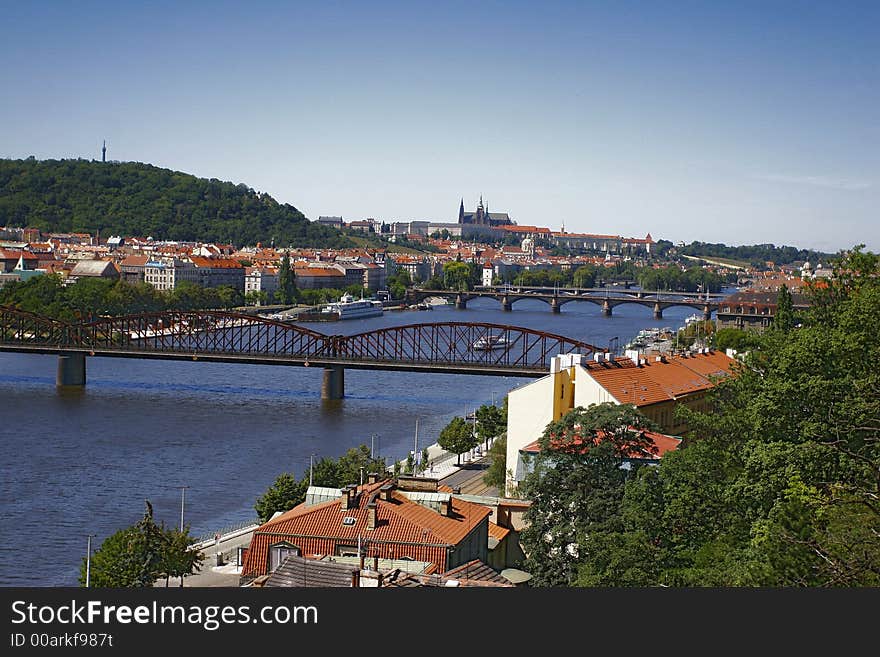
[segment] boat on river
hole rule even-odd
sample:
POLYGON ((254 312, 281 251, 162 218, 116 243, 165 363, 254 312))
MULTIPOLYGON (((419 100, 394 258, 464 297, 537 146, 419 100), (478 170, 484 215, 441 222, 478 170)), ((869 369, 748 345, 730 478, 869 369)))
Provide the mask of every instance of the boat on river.
POLYGON ((351 295, 347 293, 342 296, 338 302, 334 302, 329 304, 322 309, 321 313, 330 316, 335 315, 339 320, 382 316, 384 312, 384 308, 381 301, 369 299, 356 299, 351 295))
POLYGON ((488 335, 479 338, 473 343, 472 348, 478 351, 486 351, 507 349, 510 345, 508 339, 502 335, 488 335))

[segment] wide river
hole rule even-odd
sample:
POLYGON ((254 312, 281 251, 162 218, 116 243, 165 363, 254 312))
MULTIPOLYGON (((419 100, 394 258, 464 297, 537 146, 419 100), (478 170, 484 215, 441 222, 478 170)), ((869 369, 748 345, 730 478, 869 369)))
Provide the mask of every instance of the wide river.
MULTIPOLYGON (((76 586, 90 533, 94 550, 108 535, 140 519, 147 499, 152 503, 157 520, 176 527, 180 519, 182 485, 185 489, 184 518, 194 536, 207 535, 256 517, 253 504, 281 472, 305 473, 311 457, 336 457, 358 444, 371 445, 390 462, 404 458, 414 444, 415 420, 419 418, 419 447, 435 442, 439 432, 454 415, 464 415, 483 403, 500 402, 506 393, 530 379, 465 375, 345 371, 345 399, 329 403, 320 400, 321 370, 292 367, 100 358, 89 358, 87 384, 81 392, 61 393, 55 389, 56 356, 0 354, 0 438, 3 449, 0 485, 0 586, 76 586)), ((621 347, 643 327, 680 327, 694 310, 683 306, 666 309, 662 320, 653 320, 650 308, 630 303, 615 308, 613 318, 603 317, 598 305, 570 302, 555 316, 543 301, 517 301, 512 312, 502 312, 496 300, 471 300, 466 311, 440 305, 432 311, 387 311, 383 317, 306 325, 322 333, 354 333, 385 326, 442 321, 494 322, 543 330, 606 347, 616 337, 621 347)))

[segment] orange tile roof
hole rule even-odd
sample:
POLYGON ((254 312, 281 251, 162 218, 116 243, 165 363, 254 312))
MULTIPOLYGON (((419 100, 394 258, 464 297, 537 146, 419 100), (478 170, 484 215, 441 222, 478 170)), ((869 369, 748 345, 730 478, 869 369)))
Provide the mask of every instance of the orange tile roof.
POLYGON ((144 266, 150 258, 148 256, 138 255, 131 255, 123 259, 119 264, 122 266, 144 266))
MULTIPOLYGON (((656 450, 652 453, 646 453, 638 451, 631 451, 625 455, 629 458, 639 458, 658 459, 668 452, 677 449, 680 445, 683 439, 653 431, 645 430, 644 435, 651 440, 656 450)), ((522 452, 537 454, 540 450, 539 440, 535 440, 520 450, 522 452)), ((602 439, 602 432, 598 432, 598 440, 602 439)), ((575 444, 579 444, 580 440, 576 439, 572 441, 575 444)), ((490 525, 490 536, 491 534, 491 523, 490 525)))
POLYGON ((638 407, 660 402, 673 400, 692 393, 712 388, 714 384, 709 377, 724 376, 734 372, 736 361, 717 351, 710 354, 701 354, 687 358, 669 357, 665 362, 647 359, 645 364, 635 367, 631 360, 621 359, 607 367, 586 367, 591 376, 621 404, 633 404, 638 407))
POLYGON ((379 500, 379 488, 389 481, 384 480, 373 484, 360 485, 358 489, 357 508, 344 509, 339 498, 310 506, 302 504, 260 526, 254 533, 243 568, 243 574, 250 575, 265 572, 270 545, 280 541, 290 541, 301 547, 303 554, 334 554, 337 547, 357 545, 360 538, 368 543, 376 556, 393 556, 397 545, 397 556, 408 554, 414 558, 434 563, 445 570, 448 548, 458 544, 491 513, 488 508, 452 497, 452 512, 450 516, 444 516, 410 499, 396 490, 392 491, 390 500, 379 500), (371 501, 376 505, 377 524, 373 530, 368 529, 368 521, 371 510, 367 507, 371 501), (354 524, 345 525, 341 522, 345 516, 354 518, 354 524))
POLYGON ((488 531, 489 537, 494 538, 499 541, 501 541, 510 533, 510 529, 502 527, 490 521, 488 527, 488 531))
POLYGON ((216 269, 221 268, 243 268, 241 264, 235 260, 220 258, 209 258, 197 256, 191 256, 190 259, 196 267, 205 268, 212 268, 216 269))
MULTIPOLYGON (((466 536, 473 527, 490 514, 490 510, 480 505, 453 498, 453 513, 448 517, 413 501, 395 489, 391 500, 386 501, 376 498, 378 526, 368 534, 373 541, 410 542, 454 545, 466 536)), ((369 510, 366 506, 372 494, 388 481, 359 486, 358 508, 343 509, 338 499, 311 506, 301 504, 258 528, 257 532, 294 535, 331 537, 356 541, 359 535, 365 535, 369 510), (345 515, 357 518, 353 525, 343 525, 341 521, 345 515)))
POLYGON ((344 274, 340 271, 334 268, 312 267, 296 267, 295 270, 296 275, 301 276, 319 277, 323 276, 328 277, 344 277, 344 274))

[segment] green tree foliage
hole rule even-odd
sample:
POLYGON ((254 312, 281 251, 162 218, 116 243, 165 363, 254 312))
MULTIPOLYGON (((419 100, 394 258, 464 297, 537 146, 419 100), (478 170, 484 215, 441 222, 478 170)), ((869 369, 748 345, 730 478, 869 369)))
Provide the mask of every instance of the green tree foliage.
POLYGON ((281 260, 279 271, 279 286, 276 293, 281 304, 291 304, 295 302, 297 298, 297 290, 295 280, 295 274, 290 264, 289 254, 285 253, 281 260))
MULTIPOLYGON (((312 483, 316 486, 339 488, 349 484, 359 484, 362 472, 365 476, 372 472, 378 472, 382 478, 388 472, 383 459, 370 457, 370 448, 363 444, 355 448, 351 448, 337 459, 321 458, 313 463, 311 475, 312 483)), ((266 522, 276 512, 285 512, 304 501, 310 480, 310 474, 308 468, 299 480, 289 472, 279 474, 275 481, 256 501, 255 509, 261 522, 266 522)))
MULTIPOLYGON (((189 549, 193 541, 185 527, 183 532, 176 529, 167 530, 154 522, 152 507, 147 500, 145 513, 142 519, 132 526, 122 529, 105 539, 91 557, 89 567, 89 586, 94 587, 150 587, 163 576, 167 583, 169 577, 183 577, 191 575, 199 570, 202 557, 198 551, 189 549)), ((87 561, 84 557, 81 568, 80 584, 85 586, 86 580, 87 561)))
POLYGON ((506 435, 496 439, 489 450, 490 464, 483 476, 483 482, 488 486, 493 487, 503 494, 506 486, 506 435))
POLYGON ((653 444, 641 430, 652 426, 632 405, 605 404, 577 407, 547 427, 539 440, 540 452, 534 459, 533 468, 521 482, 520 492, 533 503, 524 517, 528 524, 521 534, 521 542, 527 557, 527 569, 533 576, 533 584, 539 586, 570 586, 576 582, 580 565, 591 558, 593 542, 616 529, 626 481, 633 471, 623 468, 624 460, 634 453, 652 453, 653 444))
POLYGON ((190 281, 182 281, 172 290, 162 292, 145 283, 129 283, 123 280, 115 281, 100 279, 83 278, 71 285, 65 286, 58 275, 35 276, 24 282, 12 282, 0 289, 0 305, 9 305, 27 311, 67 321, 86 321, 101 316, 111 316, 168 310, 228 309, 241 305, 243 298, 241 292, 229 286, 219 286, 215 288, 204 288, 190 281))
POLYGON ((665 454, 658 468, 645 469, 627 485, 620 507, 620 524, 591 545, 601 547, 579 567, 580 583, 595 585, 747 586, 880 586, 880 429, 880 346, 873 327, 880 308, 880 257, 857 249, 842 255, 827 286, 811 291, 812 306, 788 332, 773 329, 756 336, 738 376, 721 381, 713 391, 709 412, 681 412, 692 430, 681 449, 665 454))
POLYGON ((400 268, 392 275, 387 278, 387 287, 393 299, 403 299, 406 295, 407 288, 411 286, 413 282, 407 270, 400 268))
POLYGON ((308 484, 308 474, 302 479, 298 481, 295 475, 288 473, 280 473, 272 484, 257 500, 254 507, 261 522, 266 522, 277 512, 284 512, 304 501, 308 484))
POLYGON ((572 275, 572 283, 575 287, 584 288, 594 287, 596 281, 597 273, 595 267, 588 265, 584 265, 577 268, 572 275))
POLYGON ((777 297, 777 308, 773 320, 772 325, 774 329, 783 333, 789 333, 794 326, 795 322, 794 309, 792 297, 786 285, 784 283, 780 288, 777 297))
POLYGON ((698 266, 694 266, 684 269, 676 265, 670 265, 664 268, 657 269, 650 267, 645 267, 638 270, 637 280, 642 289, 649 290, 695 292, 716 292, 720 291, 725 281, 721 276, 714 272, 698 266))
MULTIPOLYGON (((782 246, 778 247, 773 244, 764 244, 733 246, 729 246, 719 243, 707 243, 695 241, 690 244, 676 249, 680 253, 695 256, 719 257, 750 262, 754 266, 765 267, 767 262, 772 262, 777 265, 790 264, 799 261, 810 261, 815 263, 820 260, 827 260, 832 254, 821 253, 811 250, 798 249, 791 246, 782 246)), ((667 243, 667 250, 671 247, 671 243, 667 243)))
POLYGON ((485 442, 500 435, 506 431, 506 418, 501 408, 493 405, 482 405, 475 411, 476 419, 476 431, 478 439, 485 442))
POLYGON ((467 263, 459 261, 450 261, 443 264, 443 276, 446 288, 454 290, 467 290, 471 289, 471 269, 467 263))
POLYGON ((105 236, 116 234, 174 240, 217 242, 245 245, 274 241, 281 245, 335 247, 349 247, 355 244, 336 230, 310 221, 296 208, 288 204, 280 204, 267 194, 254 191, 246 185, 199 178, 191 175, 136 162, 105 163, 80 160, 0 160, 0 225, 23 227, 32 226, 48 232, 85 232, 105 236))
POLYGON ((464 418, 456 416, 441 431, 438 438, 438 445, 442 448, 457 455, 457 462, 460 466, 460 460, 461 454, 471 449, 479 444, 479 440, 474 436, 471 425, 466 422, 464 418))
POLYGON ((716 330, 712 335, 712 342, 715 348, 723 350, 729 349, 733 349, 740 353, 748 350, 756 346, 760 341, 755 331, 727 327, 725 328, 716 330))

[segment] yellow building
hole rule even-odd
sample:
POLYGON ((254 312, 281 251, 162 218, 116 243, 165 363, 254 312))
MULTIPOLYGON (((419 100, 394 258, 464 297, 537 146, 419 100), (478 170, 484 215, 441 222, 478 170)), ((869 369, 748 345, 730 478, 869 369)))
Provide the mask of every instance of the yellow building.
POLYGON ((674 418, 675 407, 682 403, 695 410, 706 410, 707 404, 706 395, 717 379, 734 373, 736 361, 722 352, 706 349, 693 355, 621 358, 602 353, 595 354, 592 360, 581 354, 562 354, 553 358, 549 375, 509 392, 506 459, 508 474, 505 494, 513 495, 525 472, 521 450, 539 438, 548 424, 557 420, 576 407, 603 403, 632 404, 666 434, 681 435, 687 430, 686 426, 674 418))

